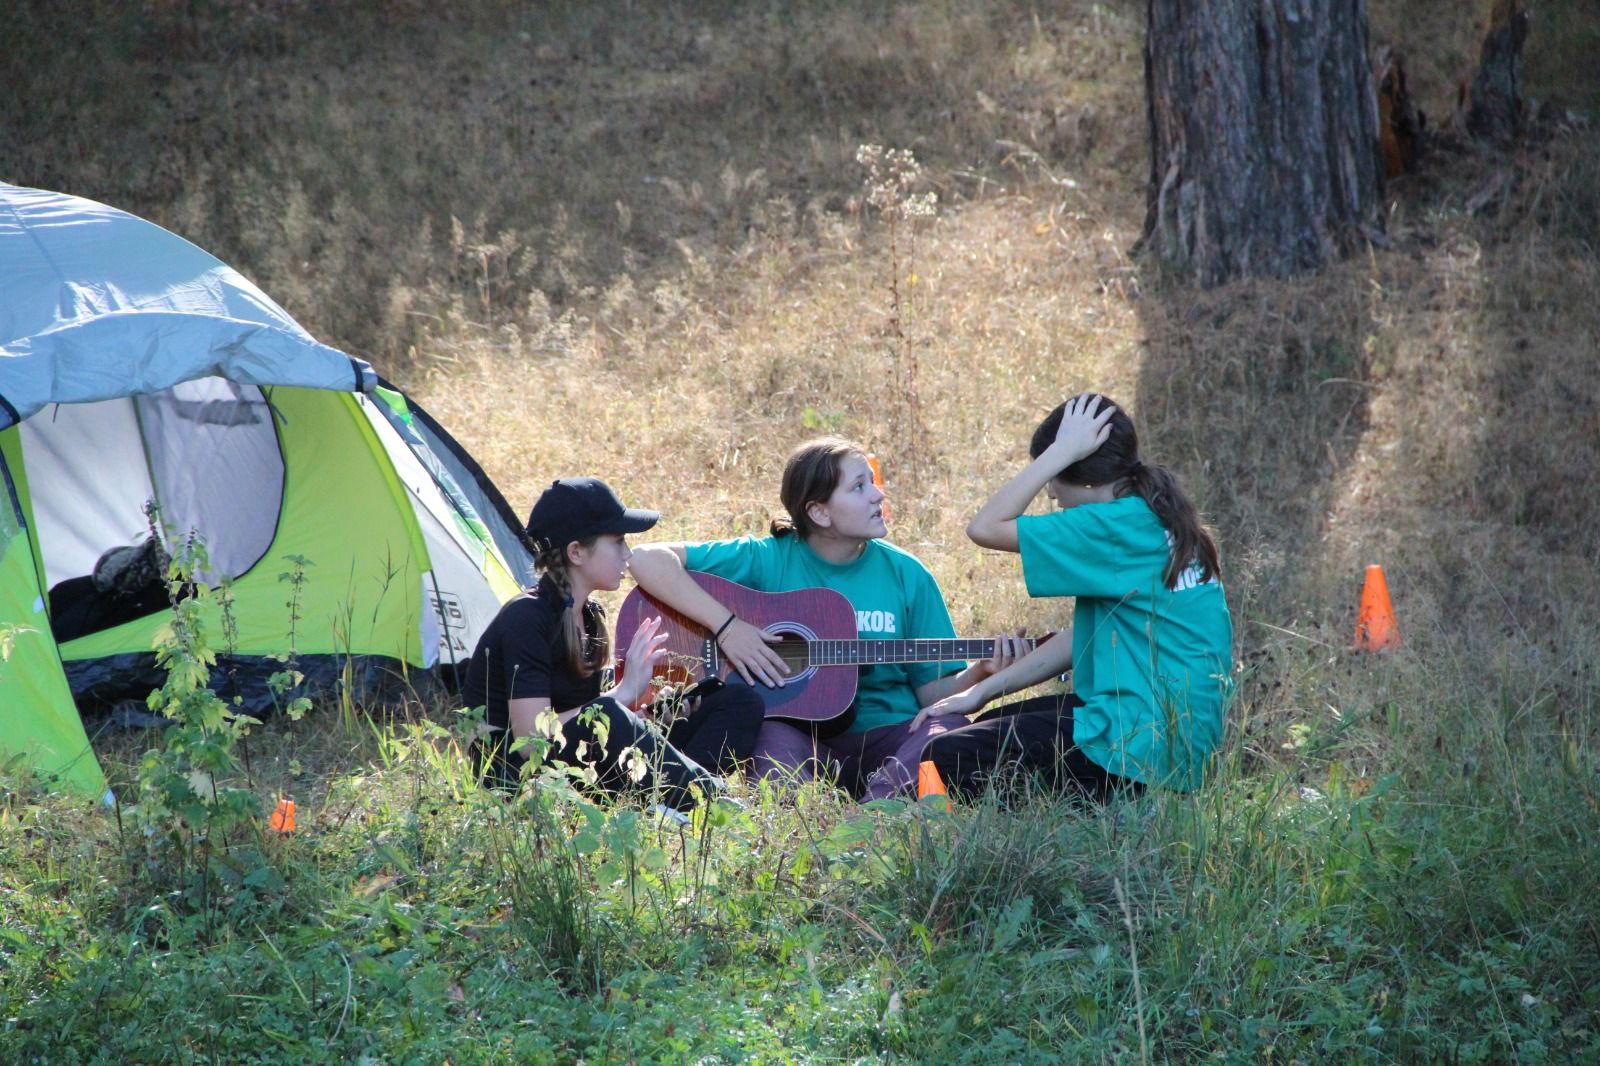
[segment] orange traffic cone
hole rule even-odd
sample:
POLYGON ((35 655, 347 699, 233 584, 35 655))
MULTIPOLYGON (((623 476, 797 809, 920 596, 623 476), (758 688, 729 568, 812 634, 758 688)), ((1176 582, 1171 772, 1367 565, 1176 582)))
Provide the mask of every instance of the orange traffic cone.
POLYGON ((1355 634, 1355 645, 1359 650, 1378 651, 1398 646, 1401 640, 1383 570, 1379 565, 1374 564, 1367 567, 1355 634))
POLYGON ((291 833, 295 831, 296 823, 295 800, 288 798, 280 798, 277 807, 270 816, 268 826, 273 831, 281 833, 291 833))
POLYGON ((917 788, 918 800, 924 799, 929 796, 946 796, 947 809, 953 810, 953 806, 949 800, 947 791, 935 763, 930 760, 924 760, 919 765, 917 788))
MULTIPOLYGON (((872 474, 874 484, 880 492, 885 492, 881 470, 875 454, 869 454, 867 458, 872 474)), ((885 523, 890 519, 890 508, 886 499, 881 505, 880 509, 885 523)))

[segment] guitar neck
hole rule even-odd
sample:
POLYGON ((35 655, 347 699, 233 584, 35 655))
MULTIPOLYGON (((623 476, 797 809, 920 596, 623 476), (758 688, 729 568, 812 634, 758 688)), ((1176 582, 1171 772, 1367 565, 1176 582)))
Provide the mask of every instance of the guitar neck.
MULTIPOLYGON (((709 574, 690 573, 701 588, 738 617, 777 639, 769 645, 788 667, 789 681, 779 686, 755 685, 768 717, 811 722, 829 721, 847 710, 856 697, 860 671, 846 668, 879 664, 981 660, 993 656, 996 638, 860 639, 855 608, 840 592, 823 587, 768 594, 709 574)), ((660 618, 666 658, 654 666, 654 673, 677 680, 697 680, 704 677, 740 679, 724 660, 713 633, 695 620, 636 587, 628 595, 616 614, 616 648, 628 648, 639 626, 647 619, 660 618)), ((1031 651, 1054 635, 1046 634, 1036 639, 1020 639, 1021 652, 1031 651)), ((625 671, 628 664, 619 657, 619 667, 625 671)))
MULTIPOLYGON (((805 640, 809 664, 815 666, 854 665, 959 661, 986 659, 994 654, 995 639, 949 638, 943 639, 878 640, 871 639, 805 640)), ((1024 654, 1034 649, 1039 641, 1030 637, 1021 641, 1024 654)))

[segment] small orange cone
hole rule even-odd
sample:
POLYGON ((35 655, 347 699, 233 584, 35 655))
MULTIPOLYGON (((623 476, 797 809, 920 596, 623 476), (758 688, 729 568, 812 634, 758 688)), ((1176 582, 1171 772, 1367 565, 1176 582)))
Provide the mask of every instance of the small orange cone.
POLYGON ((288 798, 280 798, 277 807, 270 816, 268 826, 273 831, 281 833, 291 833, 295 831, 296 825, 296 819, 295 800, 288 798))
MULTIPOLYGON (((867 461, 872 472, 873 482, 880 492, 886 492, 878 460, 875 454, 868 454, 867 461)), ((880 510, 885 523, 889 520, 891 511, 887 499, 881 505, 880 510)))
POLYGON ((1354 644, 1359 650, 1378 651, 1398 646, 1401 640, 1383 570, 1378 564, 1368 565, 1361 597, 1354 644))
POLYGON ((918 800, 924 799, 929 796, 946 796, 947 809, 953 810, 953 806, 949 800, 947 791, 935 763, 930 760, 924 760, 919 765, 917 788, 918 800))

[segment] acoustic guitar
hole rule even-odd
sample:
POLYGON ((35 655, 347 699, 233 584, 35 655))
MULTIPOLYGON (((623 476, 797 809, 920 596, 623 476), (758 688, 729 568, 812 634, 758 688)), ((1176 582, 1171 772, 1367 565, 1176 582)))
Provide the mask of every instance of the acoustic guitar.
MULTIPOLYGON (((854 609, 844 595, 824 587, 768 594, 709 574, 690 571, 690 576, 706 591, 743 620, 781 639, 773 646, 791 672, 780 687, 754 686, 765 703, 767 716, 822 723, 845 712, 855 698, 860 667, 881 664, 975 660, 993 655, 995 638, 860 639, 854 609)), ((733 685, 746 683, 724 659, 709 630, 635 586, 617 612, 614 646, 619 649, 618 674, 627 668, 621 659, 643 619, 660 616, 667 636, 666 655, 653 674, 670 683, 694 682, 706 677, 720 678, 733 685)), ((1025 654, 1047 637, 1021 640, 1025 654)))

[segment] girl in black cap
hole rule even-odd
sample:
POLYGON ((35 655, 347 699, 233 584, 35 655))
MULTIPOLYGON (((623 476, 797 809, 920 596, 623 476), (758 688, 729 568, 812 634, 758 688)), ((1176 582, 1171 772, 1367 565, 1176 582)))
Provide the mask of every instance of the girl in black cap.
POLYGON ((725 688, 702 697, 671 724, 665 736, 631 710, 646 694, 653 666, 665 655, 659 618, 645 620, 632 640, 625 660, 634 668, 616 685, 602 692, 603 668, 610 663, 611 641, 601 605, 589 597, 592 592, 619 588, 631 554, 624 536, 651 528, 660 516, 654 511, 626 508, 607 485, 593 477, 556 480, 537 500, 526 528, 541 576, 537 586, 506 604, 484 632, 468 664, 462 693, 468 707, 484 706, 489 736, 477 745, 478 761, 490 784, 513 788, 527 760, 528 744, 516 745, 518 738, 550 738, 549 759, 571 765, 593 766, 599 788, 612 793, 659 791, 665 804, 682 811, 723 786, 716 770, 730 770, 751 751, 764 714, 761 699, 747 688, 725 688))

